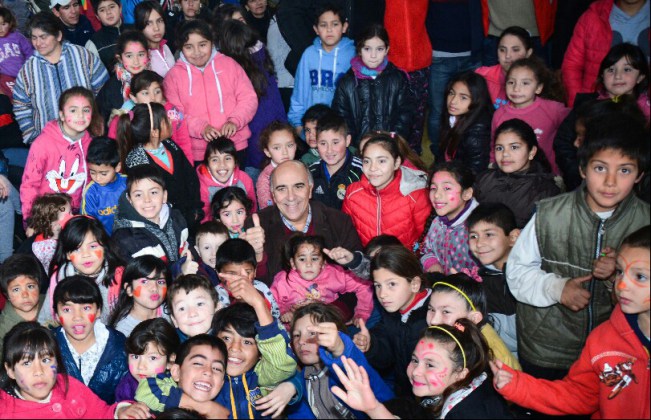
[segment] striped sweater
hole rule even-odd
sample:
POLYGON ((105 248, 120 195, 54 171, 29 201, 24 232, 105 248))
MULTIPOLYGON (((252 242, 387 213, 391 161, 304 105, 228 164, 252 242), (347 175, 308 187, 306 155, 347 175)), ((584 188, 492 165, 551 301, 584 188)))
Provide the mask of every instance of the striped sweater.
POLYGON ((100 59, 85 48, 63 41, 61 56, 57 64, 52 64, 37 52, 25 62, 17 76, 14 91, 14 112, 18 123, 23 134, 23 141, 27 144, 31 143, 39 134, 47 122, 58 118, 58 101, 62 92, 74 86, 80 86, 90 89, 96 95, 108 79, 108 74, 100 59))

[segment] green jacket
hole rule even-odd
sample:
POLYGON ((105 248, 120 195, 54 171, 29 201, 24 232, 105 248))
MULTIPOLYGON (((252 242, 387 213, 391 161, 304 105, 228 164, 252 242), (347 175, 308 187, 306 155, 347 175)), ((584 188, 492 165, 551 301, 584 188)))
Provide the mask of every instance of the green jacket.
MULTIPOLYGON (((640 200, 631 193, 618 207, 608 219, 603 220, 590 209, 585 199, 586 193, 585 188, 580 188, 575 191, 538 202, 535 223, 535 231, 542 260, 541 269, 565 278, 585 276, 591 272, 593 263, 603 248, 608 246, 617 250, 626 236, 649 223, 650 212, 648 204, 640 200)), ((518 331, 527 332, 518 335, 519 341, 518 351, 523 358, 542 367, 567 370, 578 358, 590 331, 609 318, 612 308, 611 292, 607 290, 603 281, 594 280, 584 283, 584 287, 592 292, 588 306, 582 310, 575 312, 559 303, 546 307, 537 307, 518 302, 517 308, 518 331)))
MULTIPOLYGON (((0 358, 2 357, 3 347, 4 338, 9 331, 16 325, 21 322, 26 321, 16 311, 12 304, 8 301, 7 301, 4 308, 0 314, 0 358)), ((40 294, 39 297, 38 307, 36 313, 39 313, 44 301, 45 295, 40 294)))

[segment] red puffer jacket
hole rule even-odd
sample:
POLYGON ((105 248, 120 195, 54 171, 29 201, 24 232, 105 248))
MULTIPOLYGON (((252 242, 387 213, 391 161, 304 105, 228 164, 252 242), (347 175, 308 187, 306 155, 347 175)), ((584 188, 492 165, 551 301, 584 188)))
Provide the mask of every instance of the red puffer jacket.
POLYGON ((577 93, 594 92, 600 65, 611 47, 613 35, 609 21, 609 17, 615 0, 597 0, 589 8, 579 19, 576 25, 562 64, 562 78, 568 94, 568 105, 572 107, 577 93))
POLYGON ((381 234, 387 234, 396 236, 402 244, 411 249, 422 233, 424 229, 425 222, 431 211, 431 207, 426 186, 426 176, 424 172, 411 169, 402 166, 391 183, 378 192, 370 183, 365 176, 359 181, 348 186, 343 206, 342 211, 350 216, 364 246, 374 237, 381 234))

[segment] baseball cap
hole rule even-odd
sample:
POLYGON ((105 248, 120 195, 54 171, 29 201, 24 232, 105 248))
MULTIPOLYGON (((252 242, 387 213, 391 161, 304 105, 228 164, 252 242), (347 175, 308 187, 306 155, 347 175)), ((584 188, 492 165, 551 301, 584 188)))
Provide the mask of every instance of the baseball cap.
POLYGON ((50 0, 50 9, 52 9, 56 7, 57 5, 62 6, 66 6, 72 2, 72 0, 50 0))

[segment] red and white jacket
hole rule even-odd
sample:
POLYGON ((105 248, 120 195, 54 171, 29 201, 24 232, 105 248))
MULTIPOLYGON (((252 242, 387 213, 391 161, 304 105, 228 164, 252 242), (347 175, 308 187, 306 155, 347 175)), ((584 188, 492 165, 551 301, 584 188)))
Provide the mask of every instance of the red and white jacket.
POLYGON ((509 384, 498 390, 506 399, 522 406, 550 415, 583 415, 590 414, 592 418, 642 418, 647 419, 651 416, 650 405, 650 362, 649 353, 628 323, 618 304, 613 311, 609 320, 597 327, 588 337, 584 348, 578 360, 572 365, 568 374, 564 379, 556 381, 537 379, 522 372, 515 371, 505 366, 513 375, 513 379, 509 384))

